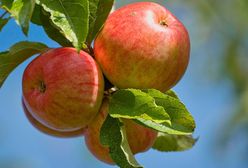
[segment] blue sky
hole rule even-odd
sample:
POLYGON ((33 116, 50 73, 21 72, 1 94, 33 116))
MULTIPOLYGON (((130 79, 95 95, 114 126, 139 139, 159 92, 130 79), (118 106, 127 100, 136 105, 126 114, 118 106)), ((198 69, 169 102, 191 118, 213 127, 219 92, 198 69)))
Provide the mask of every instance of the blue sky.
MULTIPOLYGON (((188 28, 191 35, 192 48, 190 65, 184 77, 174 89, 185 104, 196 120, 197 126, 194 136, 200 138, 194 148, 188 151, 176 153, 162 153, 152 150, 142 154, 136 155, 138 161, 147 168, 157 168, 166 167, 177 168, 186 167, 217 168, 246 167, 240 161, 235 152, 225 155, 217 150, 216 143, 217 138, 220 133, 221 126, 229 115, 234 105, 231 98, 232 96, 229 90, 230 84, 226 81, 217 84, 207 81, 199 68, 204 62, 205 57, 198 58, 202 56, 197 43, 197 38, 194 34, 194 28, 191 24, 191 21, 182 17, 183 21, 188 28)), ((8 78, 0 91, 0 138, 0 168, 10 165, 14 168, 54 168, 58 167, 63 168, 104 168, 113 167, 100 162, 95 159, 87 150, 82 137, 71 139, 63 139, 51 137, 41 133, 31 126, 23 113, 21 105, 21 82, 22 74, 26 66, 33 57, 28 60, 16 68, 16 69, 8 78)), ((28 38, 23 35, 20 29, 12 19, 0 34, 0 51, 4 51, 16 42, 26 40, 43 42, 50 47, 58 47, 59 45, 48 38, 42 29, 34 25, 31 25, 28 38)), ((242 148, 233 143, 233 147, 242 148)))

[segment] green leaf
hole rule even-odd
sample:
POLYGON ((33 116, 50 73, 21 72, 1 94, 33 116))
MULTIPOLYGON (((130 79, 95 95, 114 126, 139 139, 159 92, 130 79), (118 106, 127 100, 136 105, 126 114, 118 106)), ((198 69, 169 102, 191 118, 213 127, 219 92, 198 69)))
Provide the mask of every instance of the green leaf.
POLYGON ((19 0, 11 1, 7 2, 6 0, 2 1, 1 2, 2 7, 8 11, 11 15, 13 17, 14 17, 18 25, 20 25, 24 34, 27 35, 28 33, 29 27, 29 23, 31 19, 32 15, 35 5, 35 0, 19 0))
POLYGON ((140 124, 147 127, 151 128, 158 131, 159 132, 161 132, 174 135, 191 135, 192 133, 192 131, 183 130, 171 127, 171 126, 166 123, 157 123, 153 121, 144 119, 142 118, 138 118, 133 121, 135 121, 140 124))
POLYGON ((87 38, 87 43, 90 44, 91 44, 93 40, 99 31, 102 27, 106 20, 112 8, 114 1, 115 0, 91 0, 93 1, 89 1, 90 14, 89 21, 89 32, 87 38))
POLYGON ((81 49, 87 37, 88 31, 89 21, 89 4, 88 0, 40 0, 40 3, 45 10, 51 14, 50 18, 55 25, 59 28, 61 29, 61 31, 68 40, 73 43, 73 47, 74 46, 79 50, 81 49))
POLYGON ((2 18, 4 19, 0 18, 0 33, 2 29, 6 24, 7 24, 10 18, 2 18))
POLYGON ((161 92, 157 90, 153 89, 147 89, 142 91, 148 94, 154 98, 157 105, 164 107, 164 108, 169 115, 171 119, 171 126, 169 126, 170 128, 178 131, 187 133, 191 133, 194 131, 195 127, 195 123, 194 119, 185 106, 179 99, 168 95, 169 94, 164 94, 161 92))
POLYGON ((40 5, 36 4, 35 7, 31 20, 34 24, 41 25, 48 36, 49 37, 53 40, 60 44, 61 46, 68 47, 72 47, 72 43, 61 33, 59 28, 55 25, 54 24, 50 19, 50 13, 45 11, 40 5))
POLYGON ((195 139, 191 136, 193 135, 171 135, 163 133, 158 133, 157 139, 156 139, 155 143, 154 143, 152 148, 162 152, 180 151, 184 151, 189 149, 193 147, 197 141, 197 139, 195 139))
POLYGON ((109 113, 112 117, 117 118, 122 118, 133 119, 138 123, 164 133, 179 135, 189 135, 193 132, 195 127, 195 123, 193 118, 186 108, 183 103, 180 102, 176 95, 173 91, 167 92, 165 94, 157 90, 153 89, 140 90, 134 89, 121 89, 113 94, 110 100, 109 113))
POLYGON ((49 19, 50 15, 50 14, 43 9, 41 9, 40 16, 41 23, 43 27, 43 28, 48 36, 53 40, 60 44, 61 46, 66 47, 72 47, 72 43, 65 37, 64 36, 59 30, 59 28, 54 25, 52 21, 49 19))
POLYGON ((3 9, 7 10, 11 9, 11 7, 13 3, 14 0, 0 0, 0 5, 3 9))
POLYGON ((119 119, 113 118, 108 115, 102 126, 101 130, 100 131, 100 140, 102 144, 109 147, 111 157, 119 167, 126 168, 140 168, 143 167, 139 165, 135 159, 130 149, 127 139, 124 125, 123 124, 119 119))
POLYGON ((41 11, 41 6, 36 4, 32 15, 31 22, 38 25, 42 25, 40 17, 41 13, 40 15, 41 11))
POLYGON ((179 98, 176 93, 172 90, 169 90, 164 93, 167 95, 173 97, 177 99, 179 99, 179 98))
POLYGON ((122 118, 135 119, 140 118, 153 121, 157 123, 165 123, 170 124, 170 118, 168 114, 167 114, 162 106, 158 106, 155 102, 154 98, 145 93, 140 90, 136 89, 121 89, 114 93, 110 99, 109 112, 110 115, 115 118, 122 118))
POLYGON ((0 87, 1 87, 5 80, 12 71, 20 64, 28 58, 35 54, 42 52, 48 49, 49 48, 45 45, 41 43, 32 42, 22 41, 24 42, 20 42, 12 46, 9 50, 10 51, 1 52, 0 55, 0 87))

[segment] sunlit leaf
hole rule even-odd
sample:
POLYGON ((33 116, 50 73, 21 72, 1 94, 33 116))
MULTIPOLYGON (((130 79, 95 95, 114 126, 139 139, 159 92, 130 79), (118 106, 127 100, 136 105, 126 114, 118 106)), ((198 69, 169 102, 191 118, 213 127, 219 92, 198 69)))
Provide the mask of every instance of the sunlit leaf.
POLYGON ((24 34, 27 35, 28 33, 29 27, 29 23, 31 19, 32 15, 35 5, 35 0, 18 0, 12 1, 2 0, 1 2, 1 6, 11 14, 11 17, 15 18, 16 21, 18 25, 20 25, 24 34))
POLYGON ((189 135, 193 132, 195 127, 195 123, 193 118, 185 106, 177 97, 175 93, 171 91, 166 93, 165 94, 157 90, 153 89, 140 90, 136 89, 120 89, 114 93, 110 99, 109 113, 112 117, 117 118, 122 118, 133 119, 140 124, 168 134, 185 135, 189 135))
POLYGON ((67 47, 71 47, 72 45, 72 43, 61 33, 59 28, 49 19, 50 15, 49 13, 42 9, 41 8, 40 17, 41 23, 43 28, 48 36, 53 40, 60 44, 62 46, 67 47))
POLYGON ((40 3, 45 10, 51 14, 50 18, 55 25, 59 28, 61 29, 61 31, 64 35, 78 50, 81 49, 87 37, 89 24, 89 4, 88 0, 51 0, 40 0, 40 3))
POLYGON ((112 117, 119 118, 119 117, 123 118, 134 119, 141 118, 147 120, 151 120, 157 123, 166 123, 170 124, 170 118, 163 107, 156 104, 154 98, 145 93, 140 90, 136 89, 122 89, 120 90, 119 90, 113 94, 110 100, 109 112, 112 117))
POLYGON ((195 123, 194 119, 185 106, 178 98, 173 97, 166 94, 164 94, 157 90, 153 89, 145 89, 147 90, 142 90, 154 98, 157 105, 162 106, 166 111, 169 115, 171 119, 171 126, 168 126, 172 129, 179 131, 191 133, 194 131, 195 127, 195 123))

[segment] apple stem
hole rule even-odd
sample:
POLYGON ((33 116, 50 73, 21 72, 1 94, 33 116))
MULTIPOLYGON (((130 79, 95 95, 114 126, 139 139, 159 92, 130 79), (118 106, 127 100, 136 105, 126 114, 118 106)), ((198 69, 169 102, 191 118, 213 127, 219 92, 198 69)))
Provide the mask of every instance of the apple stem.
POLYGON ((90 45, 88 48, 89 48, 90 54, 93 58, 95 57, 93 49, 90 45))
POLYGON ((168 27, 168 25, 165 20, 161 20, 163 21, 160 21, 159 25, 160 23, 160 25, 168 27))
POLYGON ((94 58, 95 57, 93 49, 90 44, 86 43, 85 42, 85 46, 83 50, 89 54, 94 58))

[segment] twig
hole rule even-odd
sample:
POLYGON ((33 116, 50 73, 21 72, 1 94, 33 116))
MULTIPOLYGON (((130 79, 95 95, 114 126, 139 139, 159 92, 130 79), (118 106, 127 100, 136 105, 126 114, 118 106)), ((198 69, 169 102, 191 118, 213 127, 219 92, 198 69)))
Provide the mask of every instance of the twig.
POLYGON ((6 10, 0 17, 1 20, 8 12, 6 10))
POLYGON ((94 59, 95 55, 94 57, 94 52, 92 46, 90 44, 86 43, 87 48, 88 50, 88 52, 94 59))

